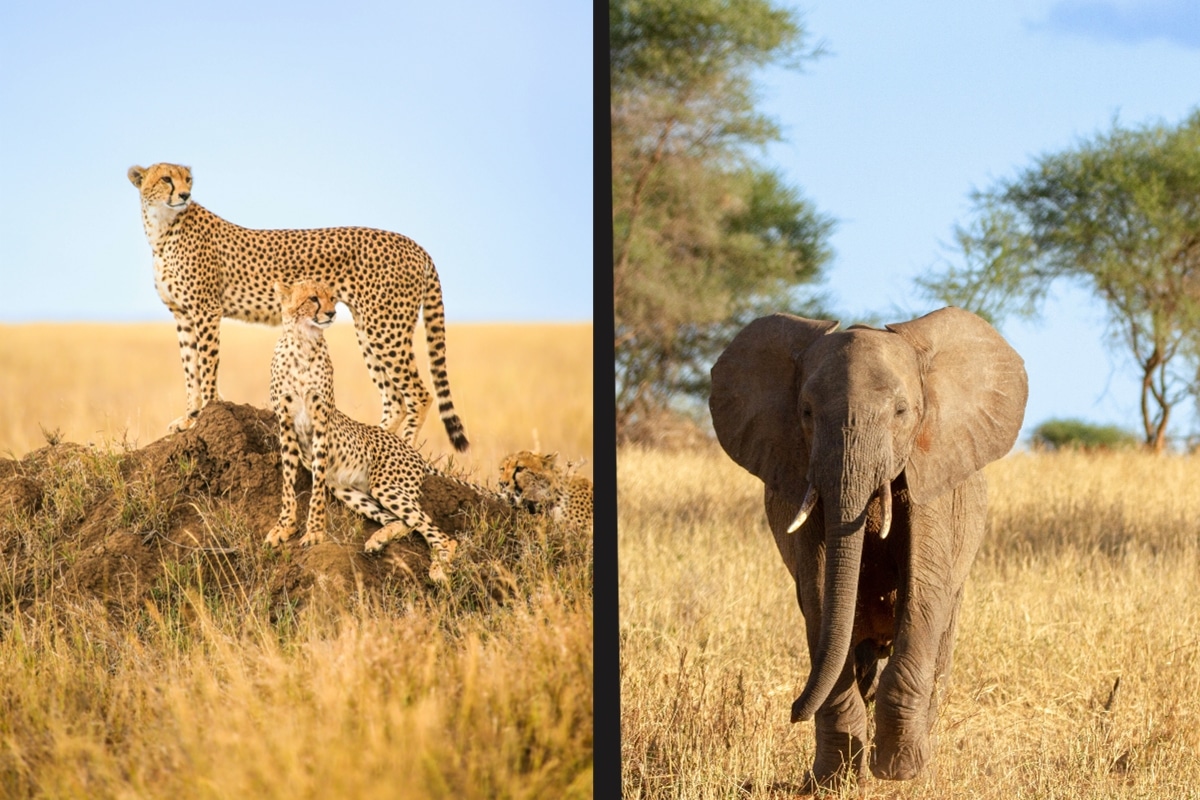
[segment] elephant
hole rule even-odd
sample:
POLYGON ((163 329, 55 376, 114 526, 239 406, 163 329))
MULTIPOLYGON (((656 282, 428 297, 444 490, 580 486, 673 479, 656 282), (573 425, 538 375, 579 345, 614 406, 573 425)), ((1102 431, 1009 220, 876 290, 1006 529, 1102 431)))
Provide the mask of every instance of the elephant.
POLYGON ((812 670, 791 712, 792 723, 815 718, 815 758, 805 786, 810 792, 864 777, 864 757, 877 779, 906 780, 917 776, 931 756, 938 691, 948 678, 964 584, 985 530, 987 491, 982 467, 1010 452, 1021 428, 1028 394, 1024 361, 990 324, 969 311, 949 306, 913 320, 878 329, 858 324, 839 332, 837 323, 779 313, 756 319, 739 332, 711 368, 710 414, 718 441, 731 459, 763 481, 766 517, 782 559, 791 574, 805 625, 812 670), (874 747, 867 740, 867 703, 874 699, 874 747))

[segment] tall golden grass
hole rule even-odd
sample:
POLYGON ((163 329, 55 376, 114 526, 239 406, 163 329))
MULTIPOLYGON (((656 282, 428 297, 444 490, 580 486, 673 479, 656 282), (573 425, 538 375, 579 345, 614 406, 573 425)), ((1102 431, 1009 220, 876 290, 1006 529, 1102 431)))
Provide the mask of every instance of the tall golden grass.
MULTIPOLYGON (((43 431, 58 431, 66 441, 105 443, 125 440, 138 447, 165 435, 169 423, 183 413, 186 396, 173 323, 133 324, 42 324, 0 325, 0 453, 18 457, 46 443, 43 431)), ((492 476, 501 457, 519 449, 538 449, 574 460, 592 455, 592 325, 580 324, 451 324, 447 330, 448 369, 453 399, 473 444, 470 454, 455 457, 481 476, 492 476)), ((219 389, 224 399, 269 408, 269 362, 280 329, 223 321, 219 389)), ((326 334, 334 364, 337 404, 346 414, 370 424, 378 421, 382 404, 361 356, 351 324, 338 321, 326 334)), ((419 435, 425 454, 453 453, 436 411, 436 399, 419 435)), ((427 387, 432 390, 423 327, 418 325, 415 342, 419 367, 427 387)))
MULTIPOLYGON (((590 543, 551 537, 535 522, 491 534, 520 549, 520 557, 506 569, 508 593, 498 600, 464 568, 445 588, 395 587, 374 595, 317 585, 307 606, 280 610, 267 579, 289 555, 261 549, 261 533, 218 510, 197 509, 226 539, 251 579, 237 591, 212 584, 198 562, 169 562, 144 607, 112 610, 77 592, 50 593, 50 572, 68 569, 80 555, 79 546, 55 528, 56 515, 76 513, 97 486, 118 476, 122 447, 105 452, 106 443, 147 444, 183 409, 182 373, 169 325, 21 325, 0 327, 0 449, 18 456, 45 443, 42 428, 66 440, 98 442, 99 449, 51 486, 37 515, 0 507, 0 526, 5 543, 0 584, 0 797, 180 798, 495 798, 590 797, 592 781, 592 571, 590 543), (16 597, 16 573, 33 570, 32 596, 16 597)), ((497 461, 505 453, 539 444, 573 459, 592 455, 591 325, 465 326, 449 328, 449 362, 453 394, 474 443, 465 471, 494 486, 497 461)), ((265 405, 270 356, 277 330, 225 324, 220 387, 226 399, 265 405)), ((361 420, 376 419, 380 407, 348 327, 331 331, 339 406, 361 420)), ((435 418, 423 430, 426 454, 450 450, 435 418)))
MULTIPOLYGON (((991 508, 988 536, 967 583, 952 676, 937 724, 936 762, 920 778, 906 784, 868 780, 843 796, 902 798, 1200 798, 1200 572, 1200 460, 1129 454, 1015 454, 988 468, 991 508)), ((761 484, 715 448, 697 452, 665 453, 626 448, 618 452, 623 786, 625 798, 767 797, 771 784, 799 784, 812 758, 812 723, 788 724, 790 707, 809 670, 801 618, 791 582, 764 522, 761 484)))

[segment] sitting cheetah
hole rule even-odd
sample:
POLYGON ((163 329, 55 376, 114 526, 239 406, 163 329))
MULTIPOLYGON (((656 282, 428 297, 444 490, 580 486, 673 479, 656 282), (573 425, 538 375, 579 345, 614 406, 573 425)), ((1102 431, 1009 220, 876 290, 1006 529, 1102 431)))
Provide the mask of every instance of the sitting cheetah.
POLYGON ((334 404, 333 367, 322 332, 334 320, 336 299, 329 287, 304 279, 292 286, 279 283, 276 288, 282 307, 283 330, 272 358, 270 392, 272 407, 279 421, 282 464, 282 500, 279 521, 266 536, 266 544, 278 545, 297 532, 297 510, 294 486, 301 457, 312 470, 313 485, 303 545, 321 542, 325 534, 325 487, 350 508, 385 525, 366 542, 365 552, 378 552, 392 539, 417 529, 429 544, 433 556, 429 574, 433 580, 445 579, 444 565, 450 562, 458 543, 437 528, 418 503, 423 478, 436 471, 402 438, 379 427, 364 425, 341 413, 334 404))
POLYGON ((429 408, 430 396, 416 369, 412 342, 417 316, 423 307, 430 361, 441 419, 456 450, 465 451, 469 445, 462 422, 454 410, 447 374, 443 298, 439 279, 430 255, 413 240, 392 232, 358 227, 293 230, 252 230, 226 221, 191 200, 192 178, 190 167, 161 163, 146 167, 132 166, 127 177, 140 191, 144 229, 153 253, 155 281, 160 297, 174 315, 187 392, 187 413, 170 424, 173 431, 191 427, 203 405, 217 397, 220 318, 278 325, 281 320, 273 289, 275 281, 319 280, 334 288, 336 298, 351 309, 357 335, 369 372, 382 397, 382 427, 399 433, 412 444, 429 408))
POLYGON ((593 483, 583 476, 571 476, 570 471, 574 464, 569 464, 566 470, 556 467, 557 453, 542 456, 527 450, 510 455, 502 461, 499 491, 501 496, 513 505, 533 513, 548 512, 552 519, 575 531, 591 534, 593 527, 593 483))

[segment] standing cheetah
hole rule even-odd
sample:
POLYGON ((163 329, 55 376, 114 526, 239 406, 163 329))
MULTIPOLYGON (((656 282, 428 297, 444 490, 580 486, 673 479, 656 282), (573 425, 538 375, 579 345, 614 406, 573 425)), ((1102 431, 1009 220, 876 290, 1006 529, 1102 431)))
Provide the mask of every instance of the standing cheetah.
POLYGON ((266 544, 277 545, 294 535, 298 525, 294 486, 301 457, 311 469, 313 486, 303 546, 323 541, 325 535, 326 485, 346 506, 385 525, 366 542, 365 552, 378 552, 392 539, 417 529, 432 549, 431 579, 445 579, 444 565, 450 561, 458 544, 434 524, 419 504, 422 480, 436 471, 402 438, 384 429, 359 423, 338 410, 334 403, 333 367, 322 332, 334 320, 336 300, 329 287, 304 279, 293 286, 276 284, 282 308, 283 329, 271 363, 270 398, 279 423, 282 461, 282 500, 279 521, 266 536, 266 544))
POLYGON ((547 513, 557 522, 574 531, 590 534, 593 530, 594 486, 586 477, 569 474, 573 463, 563 470, 556 466, 557 453, 542 455, 528 451, 521 451, 510 455, 502 461, 500 471, 499 495, 512 505, 533 513, 547 513))
POLYGON ((281 317, 272 289, 276 281, 294 282, 302 278, 316 279, 332 287, 336 298, 351 309, 358 339, 370 374, 382 397, 382 427, 399 433, 413 444, 432 400, 418 373, 412 346, 417 315, 423 307, 430 360, 439 413, 453 446, 461 452, 469 449, 464 427, 453 407, 446 367, 444 312, 440 281, 431 258, 416 242, 397 233, 358 227, 293 230, 252 230, 226 221, 191 200, 192 178, 190 167, 161 163, 146 167, 132 166, 127 177, 140 191, 144 229, 152 250, 156 287, 162 300, 174 314, 187 391, 187 413, 171 424, 172 431, 192 427, 203 405, 216 398, 220 318, 278 325, 281 317))

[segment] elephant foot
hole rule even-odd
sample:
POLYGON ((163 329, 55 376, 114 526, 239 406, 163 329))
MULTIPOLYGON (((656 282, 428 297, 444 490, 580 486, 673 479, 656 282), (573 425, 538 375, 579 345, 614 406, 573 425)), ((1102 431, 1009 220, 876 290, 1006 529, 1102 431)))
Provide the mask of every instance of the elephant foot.
POLYGON ((800 796, 818 796, 823 797, 830 794, 842 797, 851 797, 856 796, 866 776, 843 770, 819 779, 814 773, 809 773, 802 784, 794 789, 800 796))
POLYGON ((918 776, 926 765, 933 750, 932 743, 928 737, 919 741, 897 744, 881 741, 877 735, 876 745, 871 754, 870 763, 871 773, 877 778, 884 780, 910 780, 918 776))
POLYGON ((829 791, 841 792, 848 787, 854 787, 867 778, 865 761, 866 747, 862 738, 845 732, 819 735, 814 761, 804 783, 804 789, 809 793, 815 793, 829 791))

